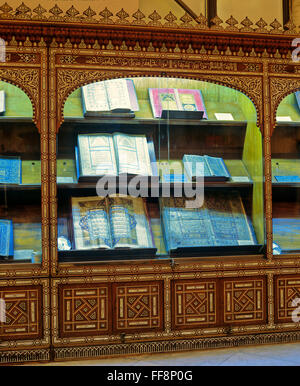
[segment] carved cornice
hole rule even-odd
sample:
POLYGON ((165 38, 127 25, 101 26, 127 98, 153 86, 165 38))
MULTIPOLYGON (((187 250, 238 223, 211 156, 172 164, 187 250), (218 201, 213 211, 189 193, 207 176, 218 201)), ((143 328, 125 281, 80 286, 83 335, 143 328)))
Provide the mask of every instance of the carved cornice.
POLYGON ((296 27, 292 22, 288 22, 284 27, 275 19, 269 26, 262 18, 255 23, 247 17, 239 22, 233 17, 225 21, 216 16, 209 28, 206 17, 201 14, 196 20, 185 14, 179 19, 170 12, 164 17, 160 15, 155 11, 147 16, 138 10, 130 16, 123 8, 114 15, 110 10, 106 8, 98 14, 89 6, 82 14, 73 6, 65 12, 56 6, 48 10, 41 7, 31 9, 23 3, 15 9, 6 4, 0 7, 0 36, 10 44, 39 46, 44 44, 60 47, 66 46, 76 48, 92 48, 107 49, 108 46, 115 49, 168 52, 188 52, 228 55, 285 58, 290 57, 292 39, 296 36, 296 27))

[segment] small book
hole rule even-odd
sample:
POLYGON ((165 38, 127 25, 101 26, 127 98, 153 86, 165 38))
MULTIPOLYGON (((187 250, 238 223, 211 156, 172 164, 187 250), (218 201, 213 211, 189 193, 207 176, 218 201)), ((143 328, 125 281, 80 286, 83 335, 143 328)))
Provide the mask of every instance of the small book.
POLYGON ((295 176, 289 175, 291 176, 275 176, 275 178, 277 182, 288 183, 299 183, 300 181, 300 176, 294 175, 295 176))
POLYGON ((118 195, 104 197, 72 197, 72 212, 75 249, 80 250, 98 248, 112 249, 117 248, 153 248, 154 243, 147 211, 146 204, 143 198, 136 198, 128 196, 118 195))
POLYGON ((8 156, 0 156, 0 183, 3 184, 21 184, 21 161, 20 157, 8 156))
POLYGON ((13 256, 14 252, 13 235, 13 225, 12 220, 7 220, 1 219, 0 222, 0 256, 8 257, 9 256, 13 256))
POLYGON ((151 140, 147 141, 146 135, 131 135, 120 133, 109 134, 105 133, 97 133, 93 134, 78 134, 78 148, 76 156, 77 160, 78 180, 80 181, 87 180, 94 177, 107 175, 112 176, 116 176, 122 174, 149 176, 156 175, 156 162, 153 143, 151 140))
MULTIPOLYGON (((149 88, 149 94, 150 102, 154 118, 162 118, 162 111, 173 111, 194 112, 203 112, 202 118, 207 120, 207 114, 204 103, 201 91, 196 89, 185 89, 163 88, 149 88)), ((188 114, 185 114, 185 117, 188 117, 188 114)))
POLYGON ((204 179, 218 181, 224 181, 229 180, 231 176, 222 158, 215 157, 211 157, 206 155, 202 156, 196 155, 184 155, 183 160, 184 165, 187 176, 192 180, 198 177, 204 177, 204 179))
POLYGON ((100 115, 103 113, 119 113, 117 114, 131 113, 139 110, 139 107, 133 80, 129 79, 113 79, 89 84, 82 87, 82 100, 84 116, 95 116, 100 115))
POLYGON ((5 92, 4 90, 0 90, 0 115, 4 115, 6 110, 5 103, 5 92))

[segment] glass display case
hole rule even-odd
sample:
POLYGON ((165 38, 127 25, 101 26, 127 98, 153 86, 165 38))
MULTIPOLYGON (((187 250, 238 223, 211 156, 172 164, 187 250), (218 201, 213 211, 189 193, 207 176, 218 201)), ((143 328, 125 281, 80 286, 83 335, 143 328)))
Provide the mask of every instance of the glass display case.
POLYGON ((4 82, 0 82, 0 208, 0 263, 40 263, 42 258, 41 225, 41 180, 40 135, 32 120, 33 115, 31 101, 24 92, 17 87, 4 82))
POLYGON ((272 135, 272 186, 273 208, 273 251, 274 255, 284 255, 298 253, 300 252, 300 125, 299 92, 288 95, 279 106, 277 113, 277 125, 272 135))
POLYGON ((59 130, 57 140, 58 258, 60 262, 102 261, 134 259, 160 259, 174 257, 208 257, 263 255, 265 246, 262 135, 256 124, 256 111, 251 101, 242 93, 223 86, 196 80, 142 77, 102 81, 83 86, 72 93, 64 105, 64 121, 59 130))

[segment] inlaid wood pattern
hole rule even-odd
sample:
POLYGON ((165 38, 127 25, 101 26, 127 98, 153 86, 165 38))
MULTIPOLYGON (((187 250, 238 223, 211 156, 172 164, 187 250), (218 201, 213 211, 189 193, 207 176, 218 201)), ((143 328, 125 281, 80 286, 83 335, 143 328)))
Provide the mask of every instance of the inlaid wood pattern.
POLYGON ((126 331, 131 332, 149 330, 163 330, 163 301, 162 282, 146 282, 148 283, 133 284, 129 283, 121 284, 114 284, 114 303, 116 307, 114 326, 114 330, 117 332, 122 332, 126 331))
POLYGON ((298 298, 300 299, 300 276, 296 277, 292 276, 288 276, 284 277, 280 276, 275 277, 274 281, 275 289, 274 293, 275 295, 275 322, 280 323, 286 322, 291 323, 292 321, 292 313, 300 304, 293 305, 293 301, 298 298))
POLYGON ((230 324, 234 323, 239 324, 254 324, 266 322, 266 283, 265 278, 260 278, 254 279, 248 278, 246 279, 225 279, 223 282, 223 310, 224 324, 230 324))
POLYGON ((6 318, 5 323, 0 323, 0 340, 21 339, 30 339, 41 338, 42 333, 41 320, 42 311, 41 298, 41 286, 34 286, 32 287, 24 287, 21 289, 14 287, 0 287, 0 299, 3 299, 5 303, 5 314, 6 318))
POLYGON ((179 329, 209 326, 214 326, 217 322, 217 306, 216 302, 217 296, 217 282, 212 280, 208 280, 206 281, 174 281, 172 284, 172 312, 173 316, 172 321, 172 329, 179 329))
POLYGON ((106 285, 95 285, 87 287, 88 286, 73 285, 75 286, 61 286, 60 289, 61 298, 60 333, 61 336, 89 335, 108 334, 110 330, 110 315, 109 306, 110 288, 106 285))

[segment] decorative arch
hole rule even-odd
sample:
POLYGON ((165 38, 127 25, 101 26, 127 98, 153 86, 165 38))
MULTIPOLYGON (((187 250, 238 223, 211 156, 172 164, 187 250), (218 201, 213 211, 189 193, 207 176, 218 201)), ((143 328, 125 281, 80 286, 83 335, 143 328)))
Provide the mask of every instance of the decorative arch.
POLYGON ((293 79, 289 78, 281 78, 277 77, 275 78, 271 78, 270 81, 271 108, 271 136, 276 126, 276 114, 279 106, 283 99, 290 94, 300 90, 300 77, 294 78, 293 79))
POLYGON ((234 89, 242 93, 251 100, 256 110, 257 118, 257 125, 261 131, 263 127, 262 120, 262 101, 261 97, 263 90, 263 84, 262 77, 258 76, 254 76, 214 75, 197 73, 189 74, 185 74, 174 72, 164 73, 160 72, 147 74, 142 70, 138 71, 121 71, 85 70, 59 69, 57 73, 57 117, 56 130, 58 131, 60 126, 64 120, 63 111, 65 103, 69 95, 78 88, 87 84, 106 80, 127 77, 159 77, 183 79, 187 79, 208 82, 234 89))
POLYGON ((32 106, 33 114, 32 119, 35 125, 38 129, 40 133, 40 91, 39 70, 19 68, 0 68, 0 80, 11 84, 19 88, 27 95, 31 102, 32 106))

